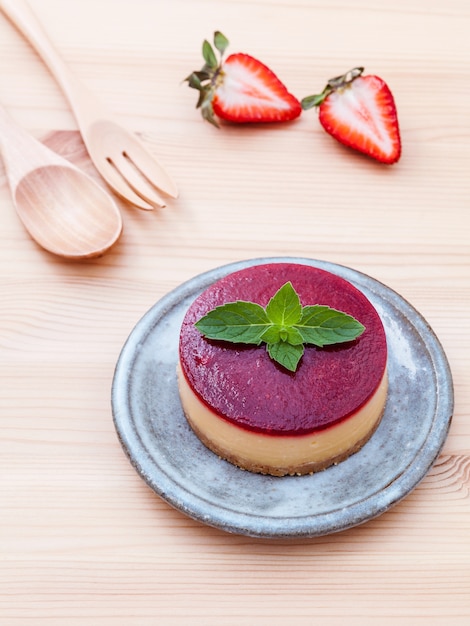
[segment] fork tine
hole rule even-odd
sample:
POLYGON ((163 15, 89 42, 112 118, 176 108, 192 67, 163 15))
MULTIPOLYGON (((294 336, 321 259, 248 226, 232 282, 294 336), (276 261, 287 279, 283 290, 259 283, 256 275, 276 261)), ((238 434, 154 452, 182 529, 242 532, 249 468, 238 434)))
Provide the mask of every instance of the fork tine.
POLYGON ((146 210, 152 210, 155 208, 155 204, 149 203, 140 196, 135 193, 132 189, 125 181, 122 176, 110 160, 106 160, 100 159, 99 161, 95 159, 94 163, 103 178, 116 193, 132 204, 139 208, 146 210))
POLYGON ((178 191, 174 182, 153 155, 149 151, 143 142, 135 135, 132 135, 132 141, 126 147, 124 151, 125 155, 132 161, 137 169, 141 171, 151 184, 168 196, 174 198, 178 198, 178 191))
POLYGON ((151 183, 140 171, 129 157, 127 151, 120 154, 113 154, 112 158, 108 158, 108 161, 115 167, 117 171, 127 183, 132 190, 145 201, 157 207, 163 207, 167 204, 151 183))

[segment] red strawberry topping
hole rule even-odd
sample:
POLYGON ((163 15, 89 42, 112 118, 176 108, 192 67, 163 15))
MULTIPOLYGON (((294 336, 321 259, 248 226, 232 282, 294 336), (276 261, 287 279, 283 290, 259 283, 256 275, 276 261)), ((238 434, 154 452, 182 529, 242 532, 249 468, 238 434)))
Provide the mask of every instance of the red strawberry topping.
POLYGON ((320 122, 326 131, 341 143, 386 164, 396 163, 401 155, 401 141, 396 108, 393 96, 387 84, 380 78, 374 75, 362 76, 363 68, 356 68, 344 75, 330 80, 322 93, 316 96, 310 96, 302 100, 303 110, 318 106, 320 122))
POLYGON ((265 122, 280 122, 292 120, 300 116, 302 109, 300 103, 268 67, 253 57, 243 53, 232 54, 224 62, 222 56, 229 42, 217 31, 214 36, 215 47, 219 50, 221 57, 219 63, 211 46, 206 40, 203 45, 203 53, 205 64, 200 72, 194 72, 186 79, 191 87, 199 90, 200 95, 197 107, 201 109, 202 117, 218 127, 216 117, 236 123, 265 122))

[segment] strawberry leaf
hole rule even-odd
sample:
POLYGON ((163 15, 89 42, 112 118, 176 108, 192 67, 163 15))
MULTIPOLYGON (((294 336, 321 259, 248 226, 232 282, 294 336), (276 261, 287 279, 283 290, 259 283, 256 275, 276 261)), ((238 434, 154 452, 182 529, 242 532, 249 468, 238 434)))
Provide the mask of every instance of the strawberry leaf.
POLYGON ((214 113, 213 108, 211 101, 205 100, 203 97, 200 106, 202 114, 203 119, 207 121, 217 128, 220 128, 216 118, 214 113))
POLYGON ((308 110, 312 108, 317 107, 322 104, 325 99, 331 92, 331 90, 326 90, 320 94, 304 97, 301 101, 301 106, 303 110, 308 110))
POLYGON ((215 48, 219 51, 221 55, 223 55, 229 44, 228 40, 220 31, 216 31, 214 34, 214 42, 215 48))
POLYGON ((202 87, 200 77, 199 77, 197 72, 194 72, 191 74, 185 79, 188 83, 189 87, 199 90, 201 90, 202 87))
POLYGON ((215 69, 218 67, 218 63, 217 58, 213 49, 210 43, 206 40, 203 41, 202 51, 203 57, 207 67, 210 69, 215 69))

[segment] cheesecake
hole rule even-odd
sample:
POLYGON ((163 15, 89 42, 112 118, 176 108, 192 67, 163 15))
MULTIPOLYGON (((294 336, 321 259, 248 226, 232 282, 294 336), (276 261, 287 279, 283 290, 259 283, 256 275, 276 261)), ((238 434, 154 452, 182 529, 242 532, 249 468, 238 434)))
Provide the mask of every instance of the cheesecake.
POLYGON ((362 447, 369 439, 379 425, 387 401, 387 345, 383 324, 374 306, 358 288, 336 274, 306 264, 281 262, 255 265, 229 274, 214 283, 193 301, 185 315, 180 332, 177 372, 179 393, 184 414, 198 438, 214 453, 242 469, 275 476, 300 475, 316 472, 343 461, 362 447), (292 284, 303 306, 324 305, 352 316, 364 326, 364 332, 355 340, 321 347, 307 345, 295 371, 291 371, 271 359, 265 345, 246 345, 206 339, 195 324, 211 310, 224 304, 244 300, 266 307, 275 292, 288 282, 292 284))

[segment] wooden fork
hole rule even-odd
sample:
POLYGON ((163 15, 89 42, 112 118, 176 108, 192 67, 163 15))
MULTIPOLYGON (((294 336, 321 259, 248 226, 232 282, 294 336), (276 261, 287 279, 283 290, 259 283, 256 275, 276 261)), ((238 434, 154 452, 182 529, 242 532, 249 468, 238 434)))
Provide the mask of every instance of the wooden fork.
POLYGON ((139 208, 148 209, 165 206, 165 202, 160 192, 171 197, 178 197, 176 185, 135 134, 122 127, 102 106, 95 97, 70 71, 50 41, 44 30, 25 0, 0 0, 0 8, 36 50, 57 80, 68 100, 77 121, 82 137, 92 161, 103 178, 117 194, 139 208))

